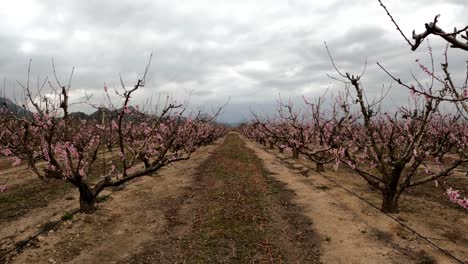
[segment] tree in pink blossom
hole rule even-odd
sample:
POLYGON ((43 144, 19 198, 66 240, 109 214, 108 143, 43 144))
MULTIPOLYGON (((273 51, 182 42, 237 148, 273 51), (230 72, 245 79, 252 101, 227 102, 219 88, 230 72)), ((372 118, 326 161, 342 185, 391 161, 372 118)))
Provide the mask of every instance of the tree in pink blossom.
POLYGON ((390 213, 398 213, 398 200, 403 191, 408 188, 449 176, 456 167, 468 161, 468 123, 458 115, 443 115, 438 111, 441 100, 430 97, 423 98, 419 97, 413 98, 413 105, 402 107, 394 113, 384 112, 381 105, 384 96, 374 101, 369 101, 361 83, 362 74, 357 76, 347 73, 341 73, 332 60, 333 66, 346 85, 346 92, 347 96, 343 101, 345 108, 343 115, 354 116, 356 121, 351 123, 343 123, 340 127, 340 135, 336 138, 336 142, 339 147, 336 152, 339 159, 350 167, 370 184, 382 192, 382 211, 390 213), (356 112, 349 111, 354 107, 358 108, 356 112))
MULTIPOLYGON (((111 121, 103 122, 92 120, 77 120, 70 117, 69 108, 69 94, 72 78, 65 86, 56 78, 56 84, 44 81, 44 85, 48 84, 53 92, 51 96, 43 96, 39 93, 43 87, 39 87, 38 97, 33 95, 28 82, 22 85, 34 113, 32 117, 19 118, 13 115, 2 115, 2 122, 0 126, 0 155, 12 157, 15 165, 21 160, 26 160, 30 170, 43 180, 56 179, 63 180, 72 184, 80 191, 80 210, 85 213, 93 213, 96 209, 95 205, 97 196, 105 188, 121 185, 131 180, 142 176, 149 175, 174 162, 188 159, 197 148, 216 139, 226 133, 225 129, 212 123, 220 111, 210 118, 200 118, 198 113, 191 119, 182 115, 186 108, 168 101, 162 105, 157 113, 142 113, 130 105, 130 99, 136 91, 144 86, 149 63, 142 76, 130 90, 122 84, 122 92, 118 92, 122 102, 116 117, 108 117, 111 121), (118 151, 119 160, 112 159, 107 163, 105 173, 93 172, 93 165, 98 158, 98 154, 105 146, 109 149, 118 151), (89 179, 90 173, 101 174, 97 180, 89 179)), ((2 183, 1 191, 5 191, 5 187, 2 183)))

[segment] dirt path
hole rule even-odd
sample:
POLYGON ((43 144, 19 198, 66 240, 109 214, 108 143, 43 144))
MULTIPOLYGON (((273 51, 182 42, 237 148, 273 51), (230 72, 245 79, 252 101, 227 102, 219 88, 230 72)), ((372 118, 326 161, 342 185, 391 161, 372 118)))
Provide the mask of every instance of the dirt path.
POLYGON ((166 235, 158 235, 137 254, 120 263, 320 263, 317 250, 318 244, 310 221, 303 216, 301 208, 290 203, 293 194, 285 189, 281 183, 272 180, 260 161, 251 150, 247 149, 237 133, 230 133, 223 145, 216 149, 211 157, 198 168, 189 201, 174 202, 171 212, 172 222, 166 235))
MULTIPOLYGON (((297 198, 293 201, 304 208, 306 215, 312 220, 315 229, 324 242, 321 247, 322 259, 324 263, 458 263, 443 254, 395 222, 384 215, 379 211, 338 187, 319 174, 314 172, 308 167, 301 161, 295 161, 291 159, 286 159, 284 155, 267 151, 252 142, 248 142, 247 146, 253 150, 263 161, 268 170, 274 172, 274 177, 284 183, 297 194, 297 198)), ((466 234, 466 224, 464 224, 463 215, 455 211, 451 213, 459 219, 453 223, 460 225, 460 234, 466 234)), ((466 260, 468 256, 463 254, 463 238, 460 239, 461 246, 455 244, 453 248, 459 257, 466 260)), ((406 214, 402 214, 406 219, 426 221, 420 214, 418 219, 412 219, 406 214)), ((365 192, 366 184, 363 188, 358 191, 359 195, 365 192)), ((340 175, 340 177, 354 177, 349 175, 340 175)), ((379 197, 373 197, 374 201, 379 197)))

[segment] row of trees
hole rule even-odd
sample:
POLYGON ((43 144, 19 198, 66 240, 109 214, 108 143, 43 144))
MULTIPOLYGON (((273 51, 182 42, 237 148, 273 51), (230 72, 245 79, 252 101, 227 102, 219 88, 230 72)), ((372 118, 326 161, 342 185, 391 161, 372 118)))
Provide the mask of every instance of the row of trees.
MULTIPOLYGON (((86 120, 78 118, 69 112, 70 82, 64 86, 56 77, 56 85, 45 81, 39 92, 47 83, 52 93, 47 96, 32 93, 29 84, 21 84, 25 90, 27 101, 25 105, 32 105, 32 116, 18 116, 6 109, 0 115, 0 156, 11 158, 15 166, 25 160, 30 171, 46 182, 55 179, 70 183, 78 189, 80 194, 80 210, 85 213, 93 213, 96 209, 96 199, 100 192, 109 187, 121 185, 133 179, 156 172, 161 168, 175 162, 188 159, 193 152, 201 146, 212 142, 225 134, 227 129, 215 123, 214 119, 219 114, 219 110, 211 116, 203 115, 199 112, 186 113, 188 106, 174 103, 168 99, 154 107, 152 112, 141 111, 138 107, 131 106, 130 101, 135 92, 144 86, 148 66, 143 75, 133 87, 128 88, 123 83, 120 91, 114 90, 120 98, 120 108, 113 107, 107 87, 105 89, 113 115, 106 115, 106 111, 101 111, 102 116, 97 120, 86 120), (108 153, 109 161, 105 163, 102 171, 96 171, 97 166, 93 166, 102 154, 108 153), (90 179, 90 174, 99 175, 96 179, 90 179)), ((1 191, 5 191, 7 185, 3 184, 1 191)))
MULTIPOLYGON (((276 116, 262 117, 254 114, 254 118, 251 122, 240 127, 241 132, 249 138, 272 148, 276 146, 281 152, 286 148, 292 151, 293 159, 301 156, 316 163, 316 172, 324 171, 324 164, 335 162, 336 167, 340 162, 347 165, 370 184, 382 193, 382 211, 392 213, 398 212, 398 198, 408 188, 449 176, 460 165, 468 162, 468 122, 456 114, 442 114, 436 110, 438 102, 434 99, 415 98, 412 107, 403 108, 391 113, 375 109, 364 103, 359 103, 365 100, 358 85, 360 94, 357 99, 362 111, 351 111, 351 103, 357 101, 349 98, 336 97, 329 109, 324 109, 322 97, 312 104, 304 99, 306 108, 296 107, 292 104, 280 104, 276 116)), ((457 203, 468 209, 468 199, 461 199, 457 196, 457 203)), ((450 190, 451 200, 457 194, 450 190)))
MULTIPOLYGON (((328 109, 323 106, 323 97, 311 103, 304 99, 306 107, 294 107, 292 103, 279 103, 276 116, 262 117, 254 113, 253 121, 240 127, 241 132, 248 137, 272 148, 276 145, 282 153, 286 147, 291 150, 295 159, 302 154, 308 159, 316 163, 316 171, 324 171, 324 164, 335 161, 336 167, 341 162, 348 166, 382 194, 382 211, 390 213, 398 213, 398 199, 405 189, 439 179, 451 175, 457 167, 468 162, 468 60, 464 81, 457 85, 450 73, 447 53, 449 47, 468 51, 468 26, 448 32, 438 26, 439 15, 435 16, 432 22, 425 24, 425 31, 418 34, 413 30, 411 42, 405 35, 388 9, 381 0, 377 0, 401 35, 413 50, 417 50, 425 39, 431 35, 439 37, 448 42, 444 54, 445 60, 440 64, 442 73, 436 74, 431 46, 429 50, 431 65, 427 67, 417 60, 418 65, 430 79, 426 82, 421 82, 415 78, 413 83, 407 83, 396 77, 379 63, 378 64, 388 75, 401 86, 407 88, 412 96, 408 106, 402 106, 396 111, 388 112, 382 107, 385 95, 372 101, 363 88, 361 80, 363 74, 357 75, 342 73, 336 65, 327 47, 332 64, 339 77, 331 77, 343 83, 346 89, 333 99, 328 109), (448 114, 440 113, 441 105, 449 102, 453 110, 448 114)), ((468 198, 462 198, 459 191, 448 188, 447 194, 451 200, 468 210, 468 198)))
MULTIPOLYGON (((446 76, 437 78, 433 67, 420 66, 431 79, 431 86, 423 86, 417 79, 414 84, 407 84, 387 73, 400 84, 410 90, 411 97, 408 104, 395 111, 385 111, 383 105, 385 94, 370 102, 362 86, 361 77, 341 72, 331 60, 345 87, 337 96, 331 96, 329 105, 325 105, 325 96, 311 102, 304 98, 304 103, 299 106, 279 101, 275 116, 263 116, 253 113, 253 121, 240 127, 241 132, 248 137, 272 148, 276 146, 282 152, 286 147, 292 151, 293 159, 302 155, 316 164, 316 172, 324 171, 324 164, 334 161, 336 166, 341 162, 348 166, 382 194, 382 211, 390 213, 398 213, 398 199, 406 189, 451 175, 456 168, 468 162, 468 125, 467 112, 465 107, 468 100, 468 88, 466 82, 460 86, 455 86, 447 69, 447 60, 442 65, 442 72, 446 76), (441 105, 448 101, 456 106, 445 114, 441 112, 441 105)), ((451 200, 468 209, 468 198, 460 198, 459 191, 448 189, 447 193, 451 200)))

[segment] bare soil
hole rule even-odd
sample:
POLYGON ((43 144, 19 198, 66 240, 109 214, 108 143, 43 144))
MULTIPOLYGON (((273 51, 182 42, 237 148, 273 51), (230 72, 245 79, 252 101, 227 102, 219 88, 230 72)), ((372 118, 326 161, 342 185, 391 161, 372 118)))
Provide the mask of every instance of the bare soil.
MULTIPOLYGON (((273 172, 276 179, 285 183, 297 195, 293 202, 304 208, 305 213, 314 224, 315 229, 324 242, 320 248, 323 263, 460 263, 446 255, 380 211, 381 199, 380 193, 373 189, 359 176, 342 166, 336 173, 329 165, 324 173, 314 172, 315 165, 311 162, 300 159, 296 160, 291 159, 291 153, 280 154, 277 150, 270 150, 249 141, 246 145, 254 150, 258 157, 262 159, 267 169, 273 172), (332 182, 337 183, 370 203, 370 205, 332 182)), ((437 245, 464 262, 468 263, 468 219, 466 211, 455 204, 449 202, 442 187, 436 188, 432 182, 412 189, 400 198, 400 213, 392 215, 437 245)), ((466 191, 468 183, 462 167, 455 176, 444 179, 447 186, 453 186, 466 191)))
POLYGON ((31 208, 24 215, 4 221, 2 227, 2 247, 11 248, 18 240, 32 235, 40 231, 45 231, 30 241, 20 250, 6 256, 0 262, 11 263, 218 263, 319 263, 319 242, 313 230, 312 222, 302 214, 302 208, 291 203, 294 194, 272 178, 252 151, 246 148, 237 134, 231 134, 223 142, 201 148, 187 161, 182 161, 162 170, 156 176, 140 178, 120 189, 105 193, 96 213, 92 215, 77 214, 66 216, 72 219, 54 224, 68 212, 73 211, 77 205, 77 193, 71 188, 70 199, 57 199, 43 207, 31 208))
MULTIPOLYGON (((49 231, 30 241, 22 251, 11 254, 0 260, 1 263, 114 263, 131 255, 142 243, 151 239, 155 233, 165 232, 167 221, 165 214, 165 206, 172 198, 181 196, 187 191, 193 181, 192 175, 197 167, 206 159, 217 144, 203 147, 196 151, 188 161, 181 161, 161 170, 155 175, 139 178, 128 184, 113 190, 104 191, 100 200, 106 200, 99 204, 97 212, 93 215, 75 214, 72 219, 59 224, 49 231)), ((62 218, 65 212, 71 212, 78 208, 78 191, 73 188, 69 188, 69 193, 61 197, 53 197, 52 201, 45 197, 41 198, 48 201, 46 207, 36 207, 32 208, 20 217, 1 222, 0 243, 3 250, 14 247, 17 242, 32 236, 62 218)))
MULTIPOLYGON (((47 183, 39 179, 28 170, 26 164, 21 164, 16 167, 11 167, 11 163, 7 158, 0 161, 0 182, 4 182, 8 180, 7 191, 0 194, 0 239, 0 257, 12 249, 20 245, 25 241, 42 231, 48 229, 58 221, 66 214, 75 211, 78 204, 78 193, 74 187, 70 184, 61 180, 50 179, 47 183)), ((104 164, 104 160, 98 160, 93 166, 91 173, 90 180, 95 180, 98 176, 104 164)), ((98 200, 102 200, 106 198, 109 192, 105 192, 98 200)), ((106 155, 107 159, 112 158, 112 155, 106 155)))
MULTIPOLYGON (((140 178, 123 187, 107 191, 101 196, 97 211, 94 215, 71 214, 78 206, 78 192, 73 188, 65 188, 61 185, 37 185, 33 178, 17 178, 17 195, 0 194, 0 254, 16 246, 18 242, 42 232, 21 249, 0 259, 1 263, 245 263, 458 263, 377 209, 380 205, 380 194, 371 188, 357 175, 342 166, 336 173, 327 165, 325 173, 316 173, 312 162, 290 159, 290 153, 281 154, 276 150, 268 150, 232 133, 226 139, 197 150, 190 160, 178 162, 154 175, 140 178)), ((393 216, 464 262, 468 262, 468 214, 457 206, 447 201, 443 188, 428 184, 413 189, 403 195, 400 201, 400 213, 393 216)), ((445 180, 447 185, 466 191, 468 184, 462 167, 456 175, 445 180)), ((0 176, 15 176, 22 169, 4 171, 5 162, 0 162, 0 176)))
POLYGON ((246 148, 244 143, 237 134, 231 133, 223 144, 215 150, 210 159, 205 161, 197 170, 191 192, 181 199, 172 202, 172 208, 167 209, 167 218, 171 219, 166 234, 158 234, 138 253, 120 263, 319 263, 318 242, 309 219, 303 216, 301 208, 294 205, 290 202, 294 194, 284 188, 283 184, 272 179, 252 150, 246 148))

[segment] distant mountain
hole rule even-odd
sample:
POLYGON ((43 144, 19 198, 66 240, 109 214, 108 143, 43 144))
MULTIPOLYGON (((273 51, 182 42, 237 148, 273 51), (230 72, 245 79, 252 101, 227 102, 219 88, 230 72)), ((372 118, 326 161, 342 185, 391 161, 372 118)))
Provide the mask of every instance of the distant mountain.
MULTIPOLYGON (((103 114, 106 119, 110 118, 113 119, 117 118, 119 113, 121 112, 122 108, 114 110, 111 110, 107 108, 101 108, 89 115, 89 119, 96 120, 100 120, 103 118, 103 114)), ((137 109, 132 106, 127 107, 133 112, 138 111, 137 109)))
POLYGON ((87 120, 91 118, 85 113, 83 112, 73 112, 68 114, 69 118, 73 119, 82 120, 87 120))
POLYGON ((2 110, 1 112, 7 111, 8 112, 12 113, 16 116, 21 117, 31 117, 33 113, 23 107, 16 104, 11 101, 10 99, 6 98, 0 97, 0 109, 2 110))
POLYGON ((99 109, 93 113, 92 112, 89 116, 89 119, 94 120, 102 120, 103 115, 104 113, 105 118, 109 118, 109 117, 113 118, 117 117, 117 113, 115 110, 113 111, 109 109, 105 108, 101 108, 99 109))
MULTIPOLYGON (((100 108, 94 112, 89 115, 83 112, 73 112, 69 113, 69 118, 76 120, 91 120, 101 122, 104 115, 105 121, 113 120, 117 119, 119 113, 121 112, 122 108, 113 110, 106 108, 100 108)), ((5 110, 19 117, 32 117, 32 112, 31 112, 23 107, 18 105, 14 103, 9 99, 0 97, 0 109, 5 110)), ((133 114, 126 117, 132 120, 137 120, 141 117, 147 116, 147 114, 139 111, 131 105, 129 107, 133 114)), ((204 119, 210 119, 210 115, 203 113, 198 116, 197 120, 204 119)), ((181 116, 179 121, 183 122, 186 121, 186 117, 181 116)))

